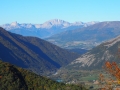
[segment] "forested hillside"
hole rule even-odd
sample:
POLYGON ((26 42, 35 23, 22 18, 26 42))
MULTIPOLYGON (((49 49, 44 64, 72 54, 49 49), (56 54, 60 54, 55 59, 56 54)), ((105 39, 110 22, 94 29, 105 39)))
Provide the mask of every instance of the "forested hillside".
POLYGON ((67 85, 63 83, 59 83, 55 81, 53 81, 45 77, 37 75, 29 71, 25 70, 21 68, 19 68, 15 66, 8 63, 2 62, 0 59, 0 90, 86 90, 85 88, 80 85, 67 85))

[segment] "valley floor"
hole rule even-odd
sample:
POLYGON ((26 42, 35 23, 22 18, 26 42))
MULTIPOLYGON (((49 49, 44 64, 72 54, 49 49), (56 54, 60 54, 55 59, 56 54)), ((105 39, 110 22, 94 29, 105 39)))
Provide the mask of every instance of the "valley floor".
MULTIPOLYGON (((72 70, 62 69, 60 70, 55 74, 49 77, 55 80, 59 80, 58 79, 67 84, 78 84, 76 85, 81 84, 84 86, 89 90, 98 90, 96 89, 101 88, 101 84, 99 83, 100 81, 100 74, 103 74, 104 75, 106 79, 110 76, 107 72, 104 71, 106 70, 93 70, 89 71, 85 70, 72 70)), ((102 87, 104 87, 103 85, 102 87)))

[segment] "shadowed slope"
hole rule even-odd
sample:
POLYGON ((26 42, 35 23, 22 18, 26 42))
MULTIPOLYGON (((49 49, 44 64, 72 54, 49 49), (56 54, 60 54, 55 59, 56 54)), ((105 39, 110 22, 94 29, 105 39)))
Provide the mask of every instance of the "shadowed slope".
POLYGON ((45 41, 41 39, 33 37, 24 37, 20 35, 14 34, 6 31, 2 28, 0 28, 0 58, 4 61, 6 61, 19 66, 25 68, 29 69, 37 73, 41 74, 45 73, 54 72, 59 68, 66 65, 79 56, 80 55, 78 55, 74 53, 69 52, 56 46, 45 41))

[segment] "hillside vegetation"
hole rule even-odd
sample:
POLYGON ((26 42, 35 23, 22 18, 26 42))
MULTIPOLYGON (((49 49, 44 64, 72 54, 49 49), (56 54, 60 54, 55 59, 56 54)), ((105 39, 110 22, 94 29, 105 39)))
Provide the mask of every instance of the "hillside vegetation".
POLYGON ((55 81, 53 81, 49 79, 42 76, 37 75, 27 70, 25 70, 21 68, 15 67, 15 66, 8 63, 2 62, 0 59, 0 90, 86 90, 85 88, 80 85, 67 85, 63 83, 59 83, 55 81))

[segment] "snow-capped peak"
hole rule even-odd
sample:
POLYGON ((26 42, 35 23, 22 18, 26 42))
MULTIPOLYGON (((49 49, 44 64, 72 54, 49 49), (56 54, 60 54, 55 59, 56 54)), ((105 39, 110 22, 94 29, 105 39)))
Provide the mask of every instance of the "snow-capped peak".
POLYGON ((66 27, 70 26, 70 23, 63 20, 57 19, 52 19, 54 20, 50 20, 44 23, 43 22, 42 28, 50 28, 54 26, 59 26, 66 27))
POLYGON ((12 21, 11 26, 17 26, 19 24, 17 22, 13 22, 12 21))
POLYGON ((0 26, 4 28, 7 30, 15 29, 20 28, 32 28, 41 29, 39 28, 44 29, 49 29, 53 27, 58 27, 62 29, 62 28, 66 28, 72 26, 78 26, 82 27, 80 26, 84 27, 95 24, 94 22, 90 23, 91 22, 87 23, 81 22, 70 23, 66 21, 58 19, 52 19, 54 20, 50 20, 42 24, 33 24, 27 23, 29 24, 26 23, 20 24, 16 22, 12 22, 11 24, 5 24, 0 26))
POLYGON ((4 28, 7 30, 15 29, 16 28, 20 28, 20 24, 16 22, 12 22, 11 24, 5 24, 0 26, 4 28))
POLYGON ((52 19, 54 20, 50 20, 44 23, 51 23, 52 25, 56 25, 66 23, 70 23, 63 20, 57 19, 52 19))

